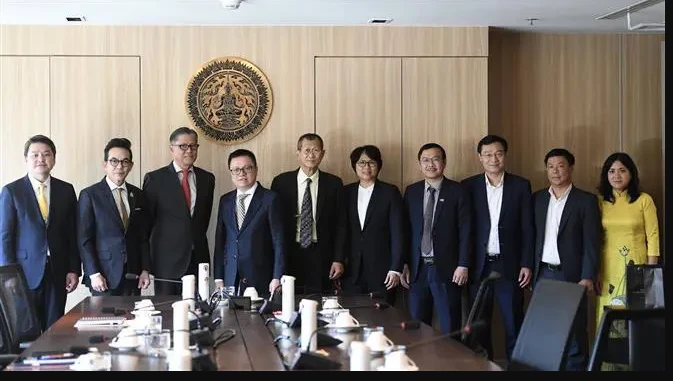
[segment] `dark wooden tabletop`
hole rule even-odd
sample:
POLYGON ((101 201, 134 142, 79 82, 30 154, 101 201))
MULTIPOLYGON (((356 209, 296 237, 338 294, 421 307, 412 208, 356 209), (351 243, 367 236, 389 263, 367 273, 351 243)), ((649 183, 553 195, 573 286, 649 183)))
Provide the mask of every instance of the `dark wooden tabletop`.
MULTIPOLYGON (((208 348, 209 355, 219 370, 257 371, 285 370, 297 354, 298 346, 286 339, 274 344, 274 338, 280 334, 299 339, 300 328, 286 328, 283 323, 273 322, 265 326, 265 321, 272 315, 264 316, 255 311, 235 310, 219 308, 212 314, 223 319, 213 334, 214 339, 232 329, 235 335, 215 348, 208 348)), ((88 297, 77 305, 51 327, 20 355, 26 357, 37 351, 67 351, 74 347, 95 347, 102 352, 108 351, 112 353, 112 370, 129 370, 162 371, 167 369, 165 358, 151 357, 133 351, 123 352, 109 346, 110 340, 116 336, 120 329, 95 329, 79 330, 73 327, 78 318, 86 316, 111 316, 106 311, 114 310, 125 313, 125 317, 132 319, 133 302, 149 297, 88 297)), ((443 339, 431 343, 417 346, 408 350, 409 357, 414 360, 421 370, 502 370, 498 365, 476 355, 454 339, 443 339)), ((422 323, 419 329, 407 331, 400 328, 399 323, 405 319, 405 314, 400 310, 393 308, 378 310, 374 308, 372 300, 364 297, 343 297, 340 301, 362 324, 384 326, 386 335, 397 345, 408 345, 440 335, 430 327, 422 323)), ((337 346, 320 348, 328 352, 331 359, 341 362, 343 370, 349 370, 348 351, 351 340, 362 340, 361 330, 345 333, 326 330, 322 333, 341 339, 342 343, 337 346)), ((172 312, 171 301, 176 301, 178 297, 152 296, 156 309, 162 311, 164 329, 172 329, 172 312)), ((27 367, 13 363, 4 370, 68 370, 67 366, 27 367)))

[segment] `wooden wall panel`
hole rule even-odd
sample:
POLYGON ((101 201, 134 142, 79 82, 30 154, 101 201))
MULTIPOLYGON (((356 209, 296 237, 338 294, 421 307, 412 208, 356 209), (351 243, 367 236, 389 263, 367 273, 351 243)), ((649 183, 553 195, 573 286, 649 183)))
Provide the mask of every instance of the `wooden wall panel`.
POLYGON ((140 92, 139 57, 51 57, 51 132, 58 151, 57 165, 54 169, 54 175, 73 184, 77 193, 83 188, 101 180, 105 174, 102 167, 103 159, 103 150, 107 142, 113 137, 126 137, 131 141, 135 165, 128 178, 130 183, 140 186, 140 161, 141 157, 140 130, 140 92))
POLYGON ((417 159, 417 152, 423 144, 430 142, 440 143, 447 152, 446 176, 459 181, 479 171, 480 165, 475 151, 477 142, 487 133, 488 120, 487 58, 404 58, 402 62, 402 105, 403 109, 402 122, 403 161, 402 170, 404 187, 422 178, 417 159))
POLYGON ((401 187, 401 58, 316 58, 316 131, 325 141, 326 156, 321 167, 327 171, 341 176, 345 184, 358 180, 350 164, 349 155, 353 148, 366 144, 376 145, 381 151, 384 163, 383 168, 379 176, 383 180, 401 187))
POLYGON ((31 136, 37 134, 49 135, 49 57, 16 57, 0 56, 0 187, 26 174, 26 168, 23 153, 25 141, 31 136))

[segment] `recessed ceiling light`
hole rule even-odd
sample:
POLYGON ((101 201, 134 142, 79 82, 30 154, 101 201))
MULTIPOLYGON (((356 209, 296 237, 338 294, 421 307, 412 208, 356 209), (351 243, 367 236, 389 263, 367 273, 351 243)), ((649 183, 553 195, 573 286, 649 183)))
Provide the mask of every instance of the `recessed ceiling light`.
POLYGON ((86 21, 86 20, 85 16, 70 16, 65 19, 69 22, 79 22, 86 21))
POLYGON ((373 24, 387 24, 392 22, 394 20, 391 18, 373 18, 368 20, 368 23, 373 24))

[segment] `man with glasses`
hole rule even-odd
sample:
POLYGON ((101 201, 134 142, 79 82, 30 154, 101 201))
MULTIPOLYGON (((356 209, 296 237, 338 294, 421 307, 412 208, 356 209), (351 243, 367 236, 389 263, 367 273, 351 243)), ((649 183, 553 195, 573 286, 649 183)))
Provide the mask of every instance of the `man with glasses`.
POLYGON ((489 359, 494 359, 490 331, 494 300, 498 304, 505 333, 506 357, 510 359, 523 319, 523 289, 530 285, 534 263, 534 232, 531 185, 528 180, 505 171, 508 143, 504 138, 494 135, 487 135, 479 141, 477 148, 478 158, 484 168, 484 172, 464 180, 463 185, 470 194, 473 219, 473 264, 471 268, 469 292, 471 304, 475 303, 476 295, 482 281, 495 271, 501 275, 500 279, 495 280, 488 284, 487 293, 481 300, 483 310, 482 315, 474 318, 486 320, 487 325, 476 334, 476 342, 487 351, 489 359))
POLYGON ((113 138, 105 145, 103 168, 106 175, 101 181, 81 191, 78 202, 79 211, 77 228, 79 249, 84 269, 83 283, 90 288, 92 295, 111 295, 116 296, 140 294, 140 289, 145 289, 149 286, 150 254, 149 249, 146 202, 143 192, 135 186, 125 181, 133 166, 133 159, 130 140, 123 138, 113 138), (140 276, 138 280, 125 279, 126 272, 140 276))
POLYGON ((254 287, 259 295, 273 294, 280 284, 280 278, 284 274, 285 240, 281 210, 281 201, 276 192, 267 189, 257 182, 258 169, 255 156, 250 150, 238 149, 230 154, 228 160, 232 181, 236 189, 220 197, 217 220, 214 259, 214 275, 216 279, 223 279, 225 287, 236 287, 238 293, 243 293, 247 287, 254 287))
POLYGON ((435 143, 427 143, 420 148, 418 155, 420 169, 425 179, 407 186, 404 198, 410 229, 409 233, 410 241, 408 263, 403 272, 402 285, 409 288, 409 307, 412 318, 420 320, 429 325, 432 323, 433 307, 437 313, 438 321, 442 332, 447 333, 457 330, 461 323, 461 290, 468 280, 468 269, 471 262, 470 253, 471 215, 468 197, 461 184, 445 177, 443 173, 446 165, 446 154, 444 148, 435 143))
POLYGON ((33 301, 43 332, 64 314, 67 294, 75 290, 78 284, 81 271, 81 262, 77 247, 76 226, 77 200, 73 185, 49 175, 55 164, 56 148, 52 140, 42 135, 35 135, 26 142, 24 148, 24 157, 28 172, 26 176, 5 186, 0 193, 0 265, 19 264, 25 274, 33 301))
POLYGON ((345 212, 342 201, 343 182, 340 178, 324 171, 319 171, 318 167, 325 153, 322 138, 314 133, 306 133, 299 138, 297 144, 297 154, 301 168, 277 175, 273 180, 271 189, 279 193, 284 207, 283 218, 289 250, 288 251, 286 273, 296 277, 295 293, 329 292, 334 288, 340 289, 340 278, 343 273, 345 226, 345 212))
MULTIPOLYGON (((157 277, 178 280, 183 276, 188 274, 197 275, 199 263, 210 263, 210 258, 207 234, 212 209, 215 179, 212 173, 194 166, 197 157, 199 145, 196 131, 187 127, 180 127, 171 133, 169 149, 173 160, 168 166, 146 173, 142 187, 148 202, 150 217, 150 248, 152 264, 152 274, 157 277)), ((155 282, 155 295, 181 295, 181 285, 166 282, 155 282)))

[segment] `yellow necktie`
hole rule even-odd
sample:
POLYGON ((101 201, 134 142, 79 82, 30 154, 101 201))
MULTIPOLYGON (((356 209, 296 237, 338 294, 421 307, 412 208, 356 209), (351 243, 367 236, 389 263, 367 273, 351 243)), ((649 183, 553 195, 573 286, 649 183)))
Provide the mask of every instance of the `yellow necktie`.
POLYGON ((45 193, 44 191, 46 187, 44 183, 39 183, 38 199, 38 203, 40 211, 44 220, 47 221, 49 212, 48 206, 45 193))

